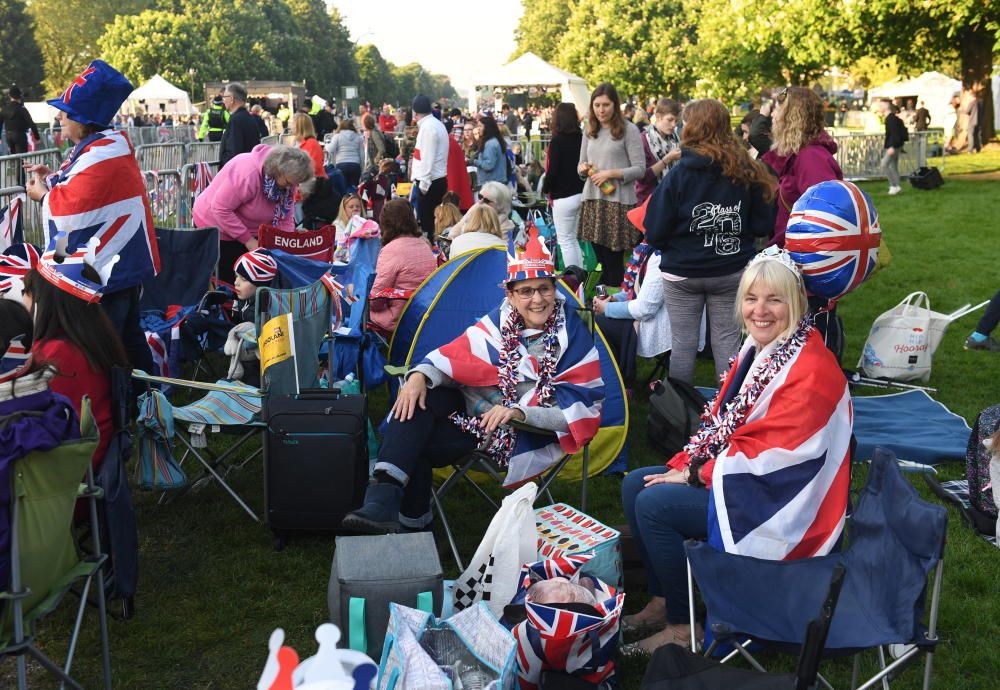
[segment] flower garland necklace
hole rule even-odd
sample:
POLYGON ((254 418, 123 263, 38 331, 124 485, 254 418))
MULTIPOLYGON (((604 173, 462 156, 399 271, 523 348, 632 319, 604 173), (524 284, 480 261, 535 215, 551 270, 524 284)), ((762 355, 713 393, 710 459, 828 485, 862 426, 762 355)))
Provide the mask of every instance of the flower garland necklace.
MULTIPOLYGON (((730 401, 717 417, 712 415, 711 406, 706 406, 701 418, 701 424, 684 449, 690 459, 689 472, 689 484, 702 485, 700 470, 707 462, 717 457, 728 445, 733 434, 744 422, 763 392, 773 379, 802 347, 812 326, 811 316, 806 315, 798 324, 794 332, 780 344, 756 366, 750 382, 730 401)), ((737 364, 738 356, 730 360, 730 370, 737 364)), ((725 381, 728 371, 720 381, 725 381)))
POLYGON ((275 204, 272 226, 278 226, 281 220, 286 217, 291 210, 294 202, 291 189, 284 189, 278 186, 275 178, 264 173, 263 180, 263 191, 266 198, 275 204))
MULTIPOLYGON (((502 398, 501 406, 512 408, 517 402, 518 369, 522 358, 520 337, 525 325, 523 318, 516 309, 511 309, 501 328, 501 346, 499 354, 498 385, 502 398)), ((539 406, 550 406, 556 400, 553 381, 557 366, 558 335, 564 324, 564 313, 558 302, 543 327, 543 353, 539 366, 539 374, 536 387, 539 406)), ((510 424, 495 428, 486 451, 501 468, 509 464, 517 438, 517 431, 510 424)), ((487 436, 481 419, 455 412, 449 417, 462 430, 473 435, 482 443, 487 436)))
POLYGON ((644 264, 654 249, 643 240, 634 249, 626 267, 623 280, 621 285, 622 291, 626 293, 628 300, 635 299, 636 295, 636 291, 635 287, 638 276, 644 264))

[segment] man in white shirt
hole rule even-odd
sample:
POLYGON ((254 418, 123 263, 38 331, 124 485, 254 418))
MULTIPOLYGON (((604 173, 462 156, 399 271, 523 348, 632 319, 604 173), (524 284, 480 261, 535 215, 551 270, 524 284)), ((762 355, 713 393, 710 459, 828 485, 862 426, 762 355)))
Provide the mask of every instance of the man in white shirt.
POLYGON ((442 123, 431 115, 432 108, 430 99, 424 95, 418 95, 413 99, 412 106, 413 113, 418 129, 412 163, 411 181, 418 186, 419 191, 418 212, 420 225, 429 238, 433 240, 434 226, 434 212, 447 190, 447 161, 449 148, 447 131, 442 123))

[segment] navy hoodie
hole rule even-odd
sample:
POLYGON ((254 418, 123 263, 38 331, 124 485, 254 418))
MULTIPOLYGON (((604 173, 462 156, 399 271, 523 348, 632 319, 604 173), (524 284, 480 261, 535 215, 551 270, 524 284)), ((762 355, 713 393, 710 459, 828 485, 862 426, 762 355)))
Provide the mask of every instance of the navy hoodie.
POLYGON ((725 276, 742 270, 755 253, 754 237, 767 237, 774 228, 775 205, 765 201, 758 187, 747 188, 724 177, 720 166, 707 157, 683 148, 681 158, 670 170, 651 196, 645 217, 646 242, 662 252, 661 271, 679 276, 697 278, 725 276))

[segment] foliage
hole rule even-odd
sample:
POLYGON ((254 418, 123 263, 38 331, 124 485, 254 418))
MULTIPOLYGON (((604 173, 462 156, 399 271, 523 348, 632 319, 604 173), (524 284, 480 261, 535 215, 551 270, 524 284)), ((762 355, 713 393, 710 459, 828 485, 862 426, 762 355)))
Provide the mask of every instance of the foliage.
POLYGON ((290 10, 298 33, 303 38, 302 73, 306 77, 307 87, 311 93, 316 93, 335 102, 339 99, 341 87, 354 83, 357 79, 356 67, 352 56, 353 46, 347 29, 338 10, 332 6, 328 13, 324 0, 284 0, 290 10))
POLYGON ((572 6, 569 0, 523 0, 523 13, 515 30, 516 49, 511 56, 512 60, 527 52, 532 52, 548 62, 554 62, 557 58, 558 44, 570 17, 572 6))
POLYGON ((593 85, 606 81, 615 84, 623 99, 630 95, 687 95, 695 82, 692 48, 696 38, 694 19, 680 0, 629 0, 578 0, 558 44, 558 65, 583 76, 593 85))
POLYGON ((17 84, 26 95, 28 100, 38 100, 42 95, 41 84, 44 77, 42 53, 34 37, 31 17, 27 12, 24 0, 0 0, 0 72, 3 76, 3 87, 7 88, 12 84, 17 84))
POLYGON ((357 68, 359 93, 362 99, 378 104, 394 101, 397 89, 395 79, 390 67, 390 63, 384 59, 376 46, 371 44, 359 45, 354 55, 357 68))
POLYGON ((118 16, 138 14, 154 5, 154 0, 32 0, 28 8, 35 22, 35 38, 43 54, 45 69, 44 86, 50 97, 62 92, 70 81, 74 78, 99 54, 98 41, 105 30, 118 16))

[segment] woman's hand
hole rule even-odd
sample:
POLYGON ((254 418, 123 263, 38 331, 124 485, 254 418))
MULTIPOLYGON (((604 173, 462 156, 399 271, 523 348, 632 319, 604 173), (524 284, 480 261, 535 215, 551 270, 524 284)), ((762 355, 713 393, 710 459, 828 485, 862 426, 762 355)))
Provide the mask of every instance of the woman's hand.
POLYGON ((675 469, 671 469, 665 473, 648 475, 644 476, 645 487, 649 487, 658 484, 688 484, 689 470, 687 469, 680 471, 675 469))
POLYGON ((418 405, 420 409, 426 409, 426 403, 427 379, 421 372, 415 372, 407 378, 399 393, 390 413, 390 417, 401 422, 407 421, 413 417, 418 405))
POLYGON ((588 176, 591 168, 590 163, 585 162, 578 165, 578 173, 583 176, 588 176))
POLYGON ((592 308, 594 312, 599 315, 604 315, 606 308, 606 303, 610 298, 606 296, 604 297, 595 297, 593 302, 593 306, 592 308))
POLYGON ((599 187, 601 185, 606 181, 620 177, 620 171, 616 170, 605 170, 592 174, 590 178, 594 185, 599 187))
POLYGON ((251 237, 248 241, 244 243, 247 250, 252 251, 258 248, 259 244, 257 239, 251 237))
POLYGON ((48 188, 40 175, 36 173, 27 181, 26 188, 26 195, 33 201, 40 202, 48 191, 48 188))
POLYGON ((523 412, 516 408, 510 408, 500 405, 496 405, 481 416, 481 421, 487 433, 492 433, 498 426, 507 425, 513 420, 522 421, 526 420, 523 412))
POLYGON ((760 109, 760 115, 767 117, 771 117, 774 104, 773 101, 769 101, 764 103, 760 109))
POLYGON ((36 164, 24 163, 23 167, 26 173, 32 174, 36 173, 44 178, 51 174, 52 170, 43 164, 36 164))
POLYGON ((676 161, 680 159, 681 155, 681 149, 674 149, 665 156, 662 160, 666 165, 669 165, 676 161))

